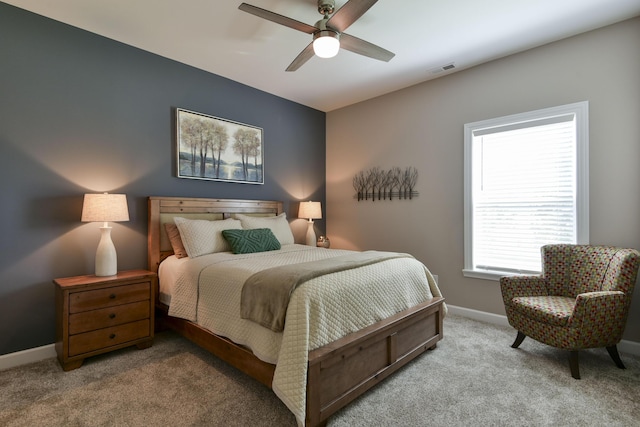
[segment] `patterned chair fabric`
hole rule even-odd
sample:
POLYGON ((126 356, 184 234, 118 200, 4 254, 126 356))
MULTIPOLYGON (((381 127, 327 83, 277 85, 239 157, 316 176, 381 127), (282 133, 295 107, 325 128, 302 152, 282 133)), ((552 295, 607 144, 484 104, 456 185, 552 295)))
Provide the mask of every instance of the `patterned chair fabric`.
POLYGON ((616 344, 622 339, 640 263, 640 254, 637 250, 605 246, 555 244, 542 246, 542 274, 538 276, 522 276, 504 277, 499 280, 509 324, 519 331, 513 347, 517 347, 526 335, 545 344, 572 351, 570 358, 573 377, 579 378, 577 350, 589 348, 606 347, 618 366, 624 367, 617 356, 616 344))

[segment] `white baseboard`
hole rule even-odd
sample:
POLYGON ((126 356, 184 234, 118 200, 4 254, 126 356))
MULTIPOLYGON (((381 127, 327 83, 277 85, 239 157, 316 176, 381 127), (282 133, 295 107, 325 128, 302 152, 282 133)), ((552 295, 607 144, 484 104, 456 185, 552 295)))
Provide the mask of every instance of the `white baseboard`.
POLYGON ((447 303, 447 307, 450 314, 457 315, 485 322, 502 326, 509 326, 506 316, 485 312, 467 308, 451 305, 447 303))
POLYGON ((55 345, 53 344, 2 355, 0 355, 0 371, 50 358, 56 357, 55 345))
MULTIPOLYGON (((54 344, 44 346, 25 350, 0 356, 0 371, 22 365, 50 358, 56 357, 55 347, 54 344)), ((506 316, 466 308, 447 304, 449 313, 485 322, 502 326, 509 326, 506 316)), ((640 356, 640 343, 626 340, 622 340, 618 345, 618 349, 621 353, 625 353, 637 356, 640 356)))
POLYGON ((627 340, 623 340, 617 345, 619 352, 623 353, 632 354, 630 355, 640 356, 640 343, 638 342, 631 341, 627 340))
MULTIPOLYGON (((494 314, 447 304, 447 306, 449 313, 485 322, 502 326, 509 326, 506 316, 494 314)), ((617 346, 620 353, 625 353, 637 356, 640 356, 640 343, 623 339, 617 346)))

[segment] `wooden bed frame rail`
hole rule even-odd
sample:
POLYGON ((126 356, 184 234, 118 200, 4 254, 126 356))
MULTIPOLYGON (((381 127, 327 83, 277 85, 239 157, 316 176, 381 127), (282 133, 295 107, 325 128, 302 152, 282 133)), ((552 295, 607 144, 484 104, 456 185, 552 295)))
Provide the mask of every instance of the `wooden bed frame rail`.
POLYGON ((250 350, 235 343, 223 337, 213 334, 208 330, 192 322, 167 315, 168 306, 157 302, 156 309, 156 330, 170 329, 178 333, 197 345, 206 350, 220 359, 231 365, 270 388, 272 387, 272 381, 275 369, 275 365, 267 363, 257 358, 250 350))
MULTIPOLYGON (((392 316, 310 352, 308 360, 306 417, 305 424, 309 426, 321 426, 326 424, 328 417, 429 349, 434 349, 443 336, 444 298, 435 297, 430 300, 392 316)), ((210 214, 226 218, 236 213, 254 213, 260 215, 276 215, 283 212, 282 202, 241 200, 164 197, 149 197, 149 219, 148 254, 149 270, 156 272, 161 261, 172 253, 171 249, 163 246, 163 214, 184 216, 210 214)), ((250 350, 227 339, 216 335, 192 322, 167 315, 167 306, 157 301, 157 328, 170 328, 206 350, 267 386, 271 388, 275 366, 258 359, 250 350)))

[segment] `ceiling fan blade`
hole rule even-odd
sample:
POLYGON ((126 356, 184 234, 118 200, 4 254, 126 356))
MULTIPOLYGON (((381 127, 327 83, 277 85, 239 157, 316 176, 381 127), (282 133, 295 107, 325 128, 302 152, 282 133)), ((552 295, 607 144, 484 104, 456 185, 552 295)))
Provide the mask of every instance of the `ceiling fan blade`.
POLYGON ((394 53, 359 38, 343 33, 340 36, 340 48, 375 59, 387 62, 391 60, 395 55, 394 53))
POLYGON ((288 67, 286 70, 288 72, 295 71, 299 68, 311 58, 315 55, 313 48, 313 42, 311 42, 294 60, 288 67))
POLYGON ((336 12, 330 18, 326 25, 337 30, 339 32, 343 32, 358 19, 379 0, 351 0, 346 3, 336 12))
POLYGON ((318 30, 316 27, 307 24, 287 17, 246 3, 240 3, 239 9, 246 12, 293 29, 310 34, 312 34, 318 30))

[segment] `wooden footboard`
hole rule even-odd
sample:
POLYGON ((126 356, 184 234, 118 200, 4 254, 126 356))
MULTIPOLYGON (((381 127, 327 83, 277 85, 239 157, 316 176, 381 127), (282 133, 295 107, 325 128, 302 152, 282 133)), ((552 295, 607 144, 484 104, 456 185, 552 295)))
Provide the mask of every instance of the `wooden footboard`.
POLYGON ((310 352, 307 385, 307 414, 306 425, 311 426, 322 425, 334 413, 425 351, 436 347, 437 343, 442 337, 443 315, 443 298, 434 298, 426 302, 310 352))
MULTIPOLYGON (((327 418, 422 353, 436 347, 438 341, 442 339, 443 307, 444 298, 434 298, 310 352, 308 364, 306 426, 325 425, 327 418)), ((192 322, 166 315, 166 306, 159 304, 156 318, 158 322, 157 328, 168 328, 174 330, 196 344, 267 386, 271 387, 275 366, 262 361, 245 348, 225 338, 216 335, 192 322)))

